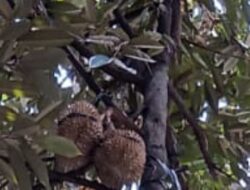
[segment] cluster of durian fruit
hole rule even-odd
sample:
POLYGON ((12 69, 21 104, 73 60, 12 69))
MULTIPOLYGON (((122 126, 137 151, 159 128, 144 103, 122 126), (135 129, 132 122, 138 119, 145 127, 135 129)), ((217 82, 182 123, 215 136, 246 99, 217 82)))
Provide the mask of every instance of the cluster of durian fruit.
POLYGON ((108 113, 104 118, 98 111, 94 106, 86 101, 77 101, 66 108, 60 115, 58 121, 58 134, 73 141, 82 153, 82 155, 74 158, 67 158, 62 156, 56 155, 55 167, 57 171, 65 173, 79 169, 92 163, 94 165, 98 177, 105 186, 114 189, 120 189, 123 185, 138 181, 142 176, 146 159, 145 146, 144 141, 138 133, 130 129, 121 129, 113 123, 108 113), (114 127, 105 127, 104 119, 106 123, 114 127))

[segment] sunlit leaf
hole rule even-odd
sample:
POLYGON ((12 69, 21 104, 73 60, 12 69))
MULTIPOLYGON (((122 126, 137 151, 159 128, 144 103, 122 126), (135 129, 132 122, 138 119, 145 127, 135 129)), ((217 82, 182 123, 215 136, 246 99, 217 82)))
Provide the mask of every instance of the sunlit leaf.
POLYGON ((125 64, 120 60, 116 58, 114 58, 113 60, 112 58, 112 63, 121 68, 132 74, 136 75, 137 73, 138 72, 134 69, 126 66, 126 64, 125 64))
POLYGON ((4 93, 17 97, 22 97, 26 96, 33 97, 37 97, 38 95, 38 94, 31 86, 18 81, 14 82, 13 80, 13 82, 6 80, 1 80, 0 83, 0 93, 4 93))
POLYGON ((9 108, 5 106, 0 106, 0 115, 1 113, 0 118, 1 120, 14 121, 15 121, 16 117, 17 119, 17 114, 12 110, 9 108))

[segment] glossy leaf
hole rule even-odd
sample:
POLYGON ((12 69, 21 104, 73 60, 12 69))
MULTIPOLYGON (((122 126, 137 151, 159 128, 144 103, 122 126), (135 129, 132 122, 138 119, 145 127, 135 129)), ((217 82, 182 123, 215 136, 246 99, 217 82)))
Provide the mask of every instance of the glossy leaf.
POLYGON ((96 68, 97 68, 110 64, 111 62, 109 57, 105 55, 96 55, 92 56, 89 60, 89 67, 93 69, 96 68))

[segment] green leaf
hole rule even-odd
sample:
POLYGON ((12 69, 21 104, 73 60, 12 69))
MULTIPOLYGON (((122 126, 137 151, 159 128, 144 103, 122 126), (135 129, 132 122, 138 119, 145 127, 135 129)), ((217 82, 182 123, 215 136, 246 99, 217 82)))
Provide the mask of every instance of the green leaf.
POLYGON ((237 96, 239 97, 243 97, 247 95, 250 95, 250 85, 249 87, 250 81, 250 77, 246 77, 240 76, 238 77, 237 78, 236 76, 235 81, 237 92, 237 96))
POLYGON ((0 173, 10 181, 8 182, 10 182, 16 185, 18 184, 17 179, 13 170, 11 167, 11 166, 1 159, 0 160, 0 173))
POLYGON ((33 87, 29 85, 19 81, 15 81, 1 80, 0 83, 0 93, 5 93, 11 95, 12 95, 18 98, 26 96, 27 97, 36 97, 40 96, 38 94, 33 87))
POLYGON ((125 63, 124 63, 120 60, 116 58, 113 58, 112 61, 113 64, 122 69, 127 71, 128 72, 135 75, 137 74, 137 71, 134 69, 130 67, 127 67, 125 63))
POLYGON ((80 9, 76 6, 70 2, 62 1, 53 1, 48 3, 49 5, 49 6, 48 10, 54 13, 67 13, 65 14, 69 13, 67 14, 74 13, 79 13, 80 11, 80 9))
POLYGON ((32 149, 27 143, 23 142, 22 141, 21 148, 27 161, 31 168, 34 172, 39 180, 44 186, 47 190, 49 190, 51 189, 49 181, 48 172, 47 168, 45 164, 40 158, 37 154, 37 152, 32 149))
POLYGON ((116 36, 120 39, 124 41, 129 41, 130 38, 129 37, 121 28, 110 28, 112 29, 108 29, 108 32, 113 35, 116 36))
POLYGON ((56 154, 61 155, 66 157, 71 158, 81 155, 81 153, 80 151, 74 143, 70 140, 60 136, 43 136, 38 140, 38 144, 43 148, 47 150, 56 154))
POLYGON ((213 66, 211 67, 210 67, 212 75, 213 75, 213 79, 216 85, 216 89, 217 88, 219 92, 223 93, 224 91, 223 77, 220 75, 220 70, 217 68, 213 66))
POLYGON ((0 49, 0 66, 3 66, 6 62, 13 54, 13 48, 15 41, 11 40, 10 41, 6 40, 8 41, 4 41, 0 49))
POLYGON ((9 108, 4 106, 0 106, 0 120, 14 121, 16 119, 17 115, 14 111, 9 108))
POLYGON ((110 64, 111 62, 109 57, 105 55, 101 55, 101 54, 99 55, 95 55, 91 57, 90 56, 89 63, 89 67, 93 69, 96 68, 97 68, 110 64))
POLYGON ((231 57, 227 59, 224 64, 223 71, 225 73, 234 71, 238 62, 239 62, 239 59, 232 57, 231 57))
POLYGON ((202 57, 198 52, 192 52, 192 58, 195 62, 199 63, 202 67, 207 68, 207 64, 206 63, 202 57))
POLYGON ((7 0, 1 0, 0 3, 0 14, 7 19, 9 19, 11 17, 12 11, 12 10, 7 0))
POLYGON ((1 32, 0 35, 0 40, 13 40, 23 35, 23 34, 27 33, 30 27, 30 21, 29 21, 26 19, 16 19, 11 22, 7 24, 1 32))
POLYGON ((86 1, 85 12, 86 10, 86 15, 88 18, 90 20, 95 22, 96 20, 96 13, 95 0, 86 0, 85 3, 86 1))
POLYGON ((215 112, 216 114, 218 111, 218 98, 217 93, 210 83, 206 81, 205 84, 205 95, 208 102, 211 107, 215 112))
MULTIPOLYGON (((157 42, 157 37, 156 39, 152 39, 150 35, 139 35, 141 36, 131 39, 130 44, 131 45, 132 45, 137 48, 146 49, 164 49, 164 47, 158 40, 157 42)), ((160 40, 161 37, 159 37, 159 41, 160 40)))
POLYGON ((121 52, 123 55, 132 59, 138 60, 139 61, 151 63, 155 63, 156 61, 153 59, 146 53, 138 49, 136 49, 130 46, 126 46, 128 47, 124 47, 121 52))
POLYGON ((25 17, 31 12, 33 4, 34 1, 32 0, 20 0, 16 1, 16 3, 14 13, 14 17, 17 18, 21 18, 25 17))
POLYGON ((6 142, 8 146, 8 152, 10 160, 10 163, 14 170, 15 174, 17 178, 18 183, 20 190, 32 190, 32 188, 29 173, 28 175, 28 170, 25 165, 25 160, 19 147, 17 143, 12 140, 6 140, 6 142))
POLYGON ((66 59, 67 58, 65 53, 61 49, 52 47, 50 47, 46 48, 37 50, 32 50, 20 60, 20 68, 29 70, 31 69, 35 70, 46 69, 53 69, 60 63, 64 63, 66 59), (42 57, 42 59, 39 58, 42 57))
POLYGON ((39 122, 44 118, 48 117, 48 115, 49 115, 60 107, 58 106, 61 106, 62 102, 63 101, 59 100, 55 102, 50 102, 52 103, 46 106, 48 107, 45 107, 34 119, 33 118, 34 122, 39 122))
POLYGON ((237 1, 233 0, 227 0, 226 2, 225 0, 225 5, 227 10, 226 14, 227 12, 227 20, 228 18, 227 22, 228 20, 232 26, 236 26, 236 25, 238 21, 238 19, 236 18, 238 18, 237 14, 239 10, 239 3, 237 1))
POLYGON ((33 46, 56 46, 54 47, 59 46, 68 45, 69 43, 73 41, 73 39, 70 35, 65 32, 61 30, 55 29, 39 29, 41 30, 33 31, 32 31, 21 38, 20 37, 19 42, 22 44, 20 45, 33 46))
POLYGON ((11 134, 12 137, 24 137, 26 135, 31 136, 39 133, 40 129, 40 126, 38 125, 34 125, 26 127, 20 129, 19 125, 16 130, 15 127, 13 131, 11 134))
POLYGON ((243 12, 248 23, 250 23, 250 6, 248 0, 243 0, 242 3, 243 8, 243 12))

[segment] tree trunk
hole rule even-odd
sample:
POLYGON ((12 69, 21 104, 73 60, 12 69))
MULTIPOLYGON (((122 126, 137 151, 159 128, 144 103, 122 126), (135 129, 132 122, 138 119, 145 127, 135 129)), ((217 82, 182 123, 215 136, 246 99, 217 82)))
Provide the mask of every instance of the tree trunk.
MULTIPOLYGON (((141 189, 146 190, 164 190, 167 188, 163 186, 162 179, 166 177, 166 173, 164 171, 157 162, 157 159, 164 163, 168 164, 167 152, 165 142, 166 142, 167 118, 168 88, 167 90, 168 82, 168 66, 173 55, 173 47, 166 47, 164 52, 160 55, 155 58, 157 62, 155 66, 152 69, 152 76, 145 82, 144 95, 145 100, 144 105, 145 103, 143 134, 147 149, 147 161, 141 185, 141 189)), ((171 36, 171 34, 176 34, 175 30, 180 29, 175 25, 180 23, 172 23, 172 20, 175 21, 179 20, 174 13, 179 11, 174 11, 172 16, 172 7, 175 7, 176 3, 180 3, 180 0, 171 1, 173 0, 165 0, 159 7, 160 13, 158 21, 158 32, 171 36)), ((176 35, 172 38, 176 40, 176 35)))
POLYGON ((145 90, 145 104, 144 121, 143 134, 145 141, 147 149, 147 162, 144 173, 141 186, 143 190, 160 190, 165 188, 162 187, 160 179, 164 176, 164 171, 160 168, 156 161, 158 159, 165 163, 167 162, 167 156, 165 142, 166 127, 167 111, 167 84, 168 80, 167 71, 167 65, 162 63, 156 66, 153 70, 153 78, 149 81, 145 90))

